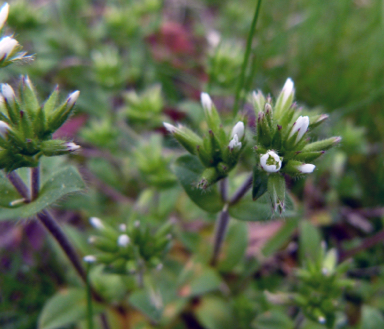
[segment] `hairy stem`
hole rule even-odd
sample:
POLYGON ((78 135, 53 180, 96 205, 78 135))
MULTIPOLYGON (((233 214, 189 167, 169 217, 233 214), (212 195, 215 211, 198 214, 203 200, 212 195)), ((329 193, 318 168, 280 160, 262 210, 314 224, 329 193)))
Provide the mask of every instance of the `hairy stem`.
POLYGON ((217 264, 221 249, 226 233, 228 225, 230 219, 228 211, 227 196, 227 178, 224 178, 219 182, 220 186, 221 197, 224 203, 225 203, 223 208, 216 223, 214 238, 214 242, 213 253, 210 264, 215 267, 217 264))
POLYGON ((31 168, 30 174, 31 178, 31 201, 33 201, 38 198, 40 186, 40 169, 39 165, 36 167, 31 168))
POLYGON ((22 198, 23 197, 25 200, 25 202, 29 202, 30 200, 30 193, 28 188, 19 175, 14 171, 11 172, 6 174, 8 179, 18 192, 22 198))
POLYGON ((239 109, 239 104, 244 83, 246 70, 249 59, 250 53, 251 53, 252 43, 256 28, 257 21, 259 16, 260 9, 262 0, 258 0, 255 11, 253 19, 247 40, 246 49, 241 69, 241 71, 238 83, 236 90, 234 106, 233 111, 235 117, 239 109))
POLYGON ((229 202, 230 205, 233 205, 240 201, 243 196, 247 193, 252 186, 253 178, 253 174, 250 174, 246 180, 244 182, 242 186, 236 191, 232 197, 229 202))

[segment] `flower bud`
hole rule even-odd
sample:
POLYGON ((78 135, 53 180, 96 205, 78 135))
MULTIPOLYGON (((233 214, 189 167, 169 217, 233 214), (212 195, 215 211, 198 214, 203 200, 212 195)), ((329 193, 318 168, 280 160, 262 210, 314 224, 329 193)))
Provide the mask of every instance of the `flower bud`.
POLYGON ((127 247, 127 246, 130 242, 130 237, 129 239, 128 235, 124 234, 118 237, 118 241, 117 241, 119 246, 122 247, 127 247))
POLYGON ((209 112, 213 111, 212 110, 212 104, 213 104, 211 99, 209 95, 209 94, 203 92, 202 94, 201 92, 201 103, 204 109, 204 111, 209 112))
POLYGON ((312 164, 305 164, 297 166, 297 169, 303 174, 308 174, 313 172, 316 166, 312 164))
POLYGON ((19 42, 11 37, 8 36, 3 38, 0 41, 0 60, 4 60, 9 57, 9 56, 14 50, 17 47, 18 43, 19 42))
POLYGON ((0 121, 0 136, 4 139, 5 139, 10 128, 8 124, 6 122, 2 121, 0 121))
POLYGON ((306 145, 302 150, 304 152, 310 152, 323 151, 328 149, 340 143, 341 139, 341 137, 332 137, 327 139, 311 143, 306 145))
POLYGON ((253 104, 256 111, 256 114, 263 111, 266 100, 263 94, 259 89, 256 94, 256 91, 253 91, 252 96, 253 104))
POLYGON ((232 138, 236 135, 237 135, 239 140, 242 140, 245 134, 244 122, 240 121, 236 123, 236 124, 233 128, 231 134, 231 138, 232 138))
POLYGON ((283 115, 285 111, 289 109, 293 101, 294 97, 294 85, 293 81, 289 78, 288 78, 285 83, 281 92, 276 102, 276 107, 275 105, 276 114, 275 112, 276 119, 278 119, 283 115))
POLYGON ((1 7, 0 12, 0 31, 4 26, 5 22, 7 21, 9 10, 9 5, 10 4, 6 3, 1 7))
POLYGON ((289 139, 290 138, 297 133, 297 135, 294 144, 297 144, 301 139, 308 129, 309 123, 309 117, 307 116, 300 116, 293 125, 289 135, 288 138, 289 139))
POLYGON ((88 255, 83 258, 84 262, 89 263, 95 263, 96 261, 96 257, 93 255, 88 255))
POLYGON ((80 146, 72 142, 68 142, 64 144, 67 149, 67 151, 72 152, 77 150, 81 147, 80 146))
POLYGON ((7 103, 13 103, 15 100, 15 96, 16 98, 13 88, 8 84, 2 84, 1 87, 1 92, 3 96, 7 103))
POLYGON ((202 145, 203 142, 201 138, 192 131, 189 129, 180 125, 176 127, 168 123, 164 122, 163 125, 188 152, 194 155, 196 155, 197 151, 197 147, 198 145, 202 145))
POLYGON ((229 143, 228 148, 229 146, 230 150, 234 150, 237 151, 241 149, 242 145, 241 141, 240 143, 239 140, 238 136, 239 135, 235 134, 232 139, 229 143))
POLYGON ((271 200, 274 212, 279 211, 280 215, 285 209, 285 189, 286 191, 285 181, 283 176, 279 174, 273 174, 268 177, 268 190, 271 200))
POLYGON ((281 162, 282 164, 280 157, 273 150, 269 150, 268 152, 260 157, 260 164, 263 170, 269 173, 271 173, 278 172, 281 168, 281 162))
POLYGON ((99 230, 100 230, 104 229, 104 225, 100 219, 96 217, 91 217, 89 220, 91 225, 95 228, 99 230))
POLYGON ((80 94, 80 90, 79 92, 78 90, 74 92, 69 95, 67 99, 67 105, 69 108, 73 107, 77 100, 80 94))

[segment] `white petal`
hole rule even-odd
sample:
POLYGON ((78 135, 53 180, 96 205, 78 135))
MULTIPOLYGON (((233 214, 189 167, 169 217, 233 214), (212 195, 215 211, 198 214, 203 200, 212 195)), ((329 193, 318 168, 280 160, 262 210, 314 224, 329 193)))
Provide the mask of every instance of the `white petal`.
POLYGON ((177 130, 178 129, 174 126, 168 123, 164 122, 163 123, 163 124, 167 131, 171 133, 175 133, 177 130))
POLYGON ((8 17, 9 9, 9 5, 10 4, 6 3, 1 7, 0 14, 0 29, 2 29, 8 17))
POLYGON ((79 149, 80 147, 80 146, 72 142, 67 142, 69 143, 65 143, 65 145, 68 151, 72 152, 79 149))
POLYGON ((80 90, 79 92, 78 90, 74 92, 69 95, 67 99, 67 103, 68 107, 70 107, 74 106, 74 105, 78 98, 80 94, 80 90))
POLYGON ((2 121, 0 121, 0 133, 1 137, 5 138, 7 133, 10 128, 8 124, 6 122, 2 121))
POLYGON ((244 124, 242 121, 240 121, 236 123, 236 124, 233 128, 231 134, 231 138, 233 138, 235 134, 238 136, 239 140, 240 140, 244 137, 244 133, 245 129, 244 124))
POLYGON ((316 167, 315 165, 311 164, 305 164, 297 166, 297 168, 301 173, 306 174, 312 173, 316 167))
POLYGON ((0 59, 7 58, 9 55, 14 49, 18 44, 18 41, 14 39, 11 37, 8 36, 3 38, 0 41, 0 59))
POLYGON ((100 230, 104 228, 104 225, 100 219, 96 217, 91 217, 89 220, 91 225, 95 228, 100 230))
POLYGON ((212 101, 209 95, 210 94, 205 93, 201 93, 201 103, 205 111, 206 111, 210 112, 212 109, 212 101))
POLYGON ((124 234, 118 237, 118 245, 122 247, 126 247, 129 243, 130 241, 130 237, 129 239, 128 235, 124 234))
POLYGON ((260 164, 263 170, 270 173, 277 172, 280 170, 281 166, 281 159, 272 149, 265 154, 260 157, 260 164), (267 162, 270 157, 272 157, 275 161, 277 163, 273 164, 267 164, 267 162))
POLYGON ((2 84, 1 87, 1 92, 3 96, 8 103, 13 102, 15 98, 15 94, 13 88, 8 84, 2 84))
POLYGON ((83 260, 87 263, 92 263, 96 262, 96 257, 92 255, 88 255, 84 257, 83 260))
POLYGON ((290 96, 294 91, 294 84, 291 78, 288 78, 285 83, 282 90, 283 96, 283 104, 285 104, 285 103, 290 96))

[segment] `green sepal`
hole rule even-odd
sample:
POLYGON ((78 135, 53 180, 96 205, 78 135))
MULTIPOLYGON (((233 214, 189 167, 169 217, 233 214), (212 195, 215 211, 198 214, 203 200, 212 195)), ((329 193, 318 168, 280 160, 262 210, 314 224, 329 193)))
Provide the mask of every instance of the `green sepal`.
POLYGON ((253 169, 253 173, 252 192, 252 197, 254 201, 256 200, 264 194, 268 189, 268 175, 256 165, 253 169))
POLYGON ((278 123, 283 129, 284 130, 286 129, 292 120, 292 119, 294 116, 296 108, 295 104, 294 104, 286 110, 278 121, 278 123))
POLYGON ((282 171, 283 172, 291 175, 294 176, 302 175, 302 174, 297 168, 298 166, 306 164, 304 163, 299 161, 293 160, 289 160, 283 168, 282 171))
POLYGON ((20 98, 22 102, 23 108, 28 114, 32 119, 32 120, 35 119, 35 115, 40 106, 37 98, 35 90, 33 86, 28 77, 29 76, 25 76, 24 78, 23 76, 20 85, 20 98))
POLYGON ((285 194, 286 186, 284 177, 280 174, 276 173, 277 174, 270 174, 268 178, 268 190, 271 200, 274 211, 279 211, 280 215, 285 209, 285 194))
POLYGON ((204 170, 200 179, 198 183, 197 182, 197 187, 204 190, 215 183, 221 178, 224 177, 218 173, 216 169, 217 168, 212 167, 204 170))
POLYGON ((260 112, 258 118, 257 128, 258 142, 262 144, 263 145, 270 145, 272 141, 272 132, 269 126, 268 121, 264 113, 265 112, 260 112))
POLYGON ((58 128, 60 128, 69 117, 71 114, 75 104, 71 105, 68 104, 68 100, 67 100, 61 105, 49 116, 48 121, 48 127, 47 131, 51 133, 55 132, 58 128))
POLYGON ((42 107, 39 107, 37 111, 35 119, 33 123, 33 128, 35 133, 39 139, 44 139, 46 136, 46 118, 45 113, 42 107))
POLYGON ((59 89, 57 85, 56 87, 49 97, 45 102, 43 106, 43 111, 45 115, 46 116, 50 116, 56 107, 58 99, 59 93, 59 89))
POLYGON ((294 160, 306 162, 306 163, 311 162, 315 160, 325 153, 325 151, 308 152, 304 152, 300 151, 296 153, 297 154, 293 157, 294 159, 294 160))
POLYGON ((19 123, 20 117, 19 112, 20 106, 18 106, 18 103, 16 98, 13 98, 11 102, 8 102, 6 98, 4 98, 4 104, 7 111, 8 117, 12 123, 16 125, 19 123))
POLYGON ((22 110, 22 111, 18 112, 20 113, 20 129, 22 133, 23 137, 24 140, 31 139, 35 136, 34 135, 32 127, 32 123, 30 115, 26 112, 22 110))
POLYGON ((117 240, 112 240, 108 238, 99 236, 92 236, 89 240, 90 243, 94 246, 100 250, 104 252, 117 252, 118 250, 117 240))
POLYGON ((282 147, 283 131, 281 126, 279 125, 277 125, 273 138, 272 143, 272 148, 276 150, 280 150, 282 147))
POLYGON ((258 113, 263 112, 266 101, 266 100, 263 94, 259 89, 256 94, 256 92, 255 91, 252 95, 252 102, 255 110, 255 114, 258 115, 258 113))
POLYGON ((301 150, 304 152, 313 152, 326 150, 336 145, 341 141, 341 137, 333 137, 326 139, 308 144, 301 150))
POLYGON ((221 160, 222 156, 221 146, 220 142, 215 134, 211 129, 209 132, 210 147, 211 151, 211 156, 214 162, 214 163, 221 160))
POLYGON ((218 133, 221 125, 221 120, 217 110, 214 104, 212 102, 211 110, 204 110, 204 111, 208 126, 214 133, 218 133))
POLYGON ((212 166, 213 162, 214 162, 211 156, 212 155, 207 152, 206 152, 205 148, 198 145, 197 148, 197 155, 199 158, 202 164, 206 167, 208 167, 212 166))
POLYGON ((176 129, 175 132, 172 133, 176 140, 190 153, 194 155, 196 155, 197 151, 197 146, 203 144, 203 142, 200 136, 199 136, 189 129, 185 127, 181 127, 176 129))
POLYGON ((52 156, 63 155, 69 153, 68 149, 65 145, 65 141, 61 140, 46 140, 48 141, 43 141, 40 148, 42 153, 46 156, 52 156))
POLYGON ((313 129, 325 122, 329 117, 327 114, 320 114, 322 115, 318 115, 309 117, 309 125, 308 129, 313 129))

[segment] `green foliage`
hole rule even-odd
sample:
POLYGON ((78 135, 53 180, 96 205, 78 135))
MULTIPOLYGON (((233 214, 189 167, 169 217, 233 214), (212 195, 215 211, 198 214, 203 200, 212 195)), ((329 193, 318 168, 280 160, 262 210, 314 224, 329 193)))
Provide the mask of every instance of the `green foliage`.
MULTIPOLYGON (((85 185, 78 171, 73 167, 66 167, 48 177, 42 187, 38 198, 30 203, 24 204, 18 204, 12 207, 9 203, 2 206, 0 213, 0 221, 15 219, 31 218, 42 210, 47 208, 54 204, 66 195, 73 193, 82 191, 85 189, 85 185)), ((11 196, 20 199, 20 196, 16 197, 14 188, 13 191, 3 175, 0 179, 0 188, 6 193, 6 197, 10 200, 11 196)))

